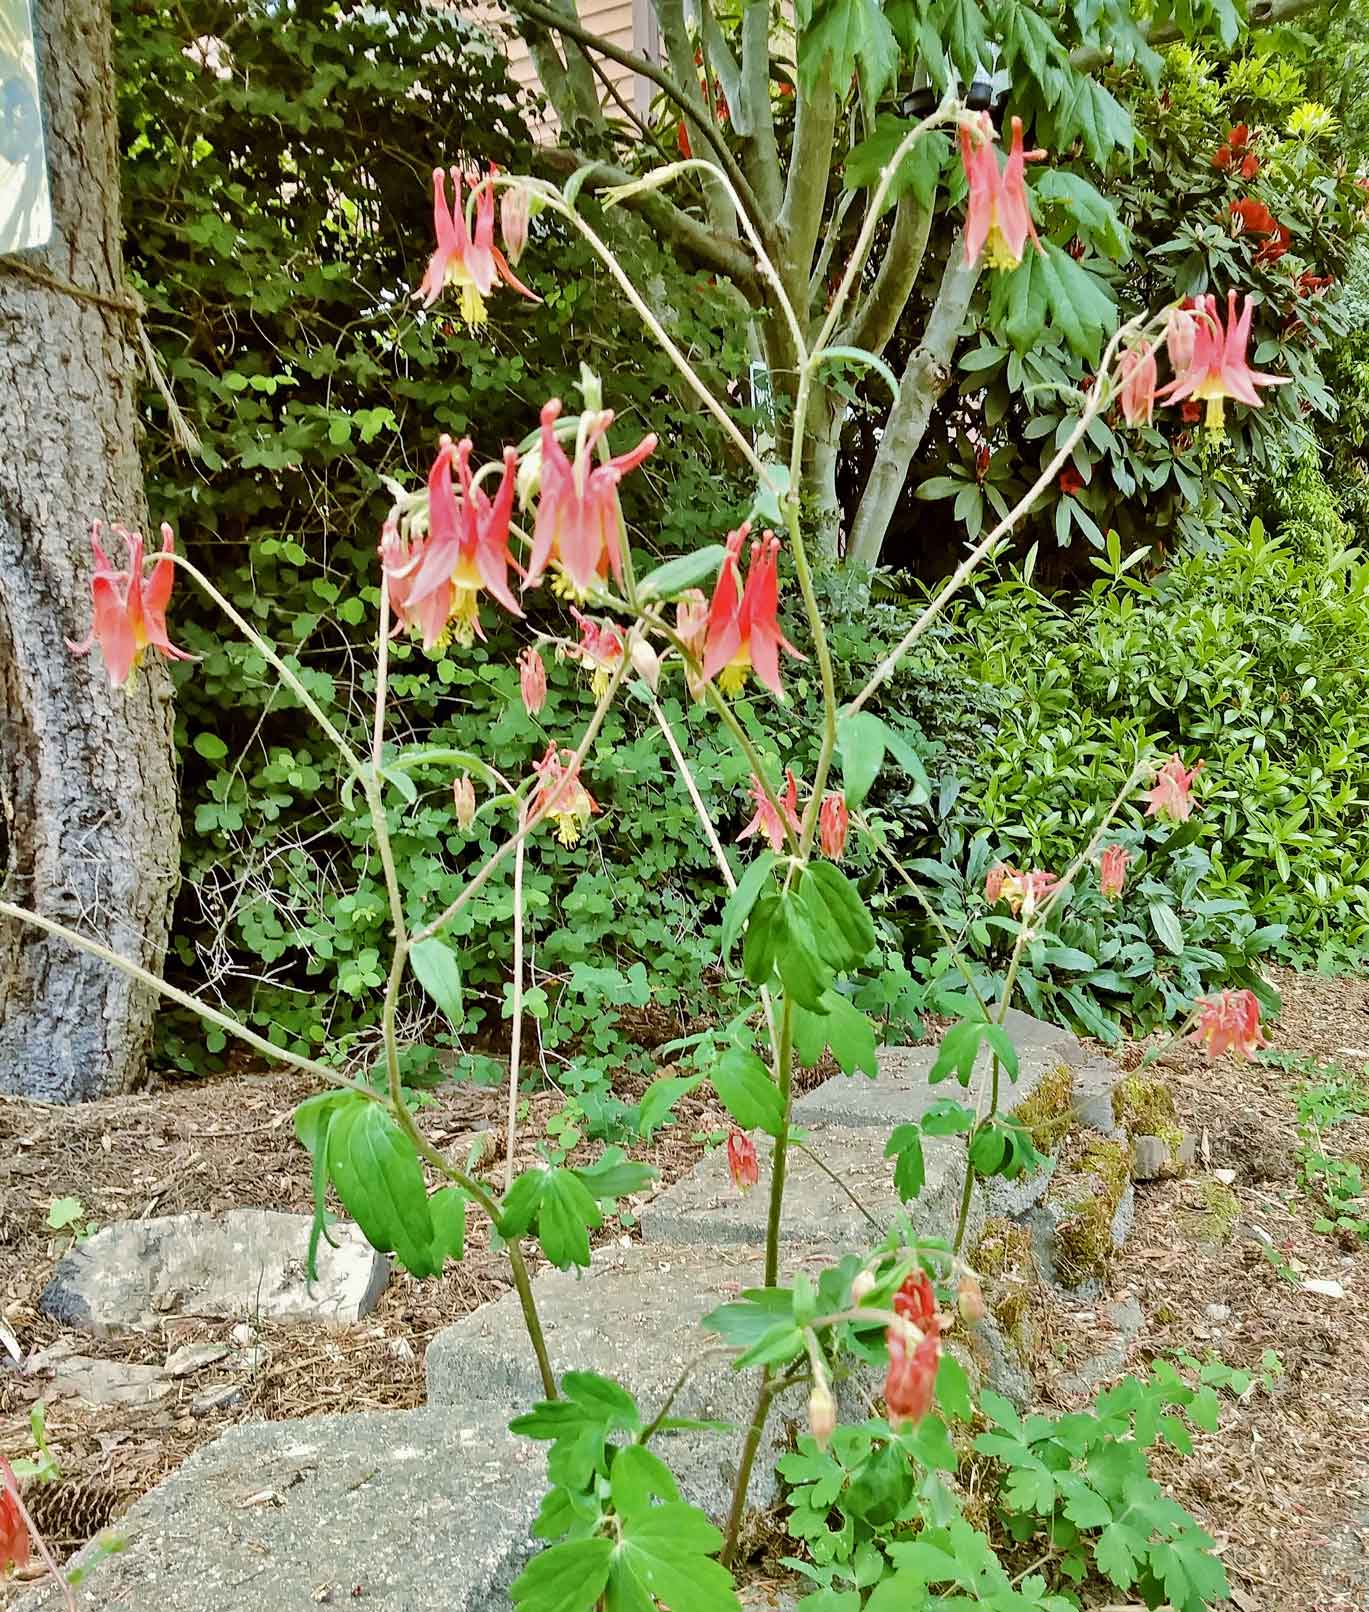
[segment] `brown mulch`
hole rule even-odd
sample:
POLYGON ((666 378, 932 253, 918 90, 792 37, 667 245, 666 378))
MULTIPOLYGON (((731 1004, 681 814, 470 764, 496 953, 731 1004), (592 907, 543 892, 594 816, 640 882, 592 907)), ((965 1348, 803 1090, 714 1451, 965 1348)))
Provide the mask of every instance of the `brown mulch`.
MULTIPOLYGON (((1369 1587, 1369 1252, 1313 1230, 1317 1209, 1298 1188, 1293 1090, 1306 1074, 1267 1064, 1208 1063, 1194 1046, 1170 1046, 1152 1066, 1171 1081, 1182 1124, 1199 1139, 1199 1163, 1187 1178, 1139 1187, 1135 1232, 1111 1271, 1108 1301, 1133 1297, 1146 1317, 1123 1369, 1180 1351, 1258 1372, 1273 1349, 1284 1373, 1238 1402, 1224 1394, 1220 1432, 1198 1436, 1193 1456, 1160 1456, 1160 1475, 1217 1540, 1239 1612, 1365 1612, 1369 1587), (1303 1290, 1305 1278, 1340 1282, 1341 1299, 1303 1290), (1278 1274, 1268 1248, 1294 1280, 1278 1274), (1235 1172, 1229 1188, 1215 1172, 1235 1172)), ((247 1205, 310 1212, 309 1160, 294 1139, 289 1113, 314 1088, 297 1074, 247 1072, 62 1110, 0 1097, 0 1314, 24 1355, 72 1336, 39 1312, 37 1298, 71 1238, 45 1224, 53 1199, 79 1197, 90 1222, 247 1205)), ((396 1270, 376 1311, 352 1329, 257 1323, 261 1366, 247 1378, 213 1367, 178 1384, 174 1400, 151 1411, 92 1407, 73 1397, 48 1400, 48 1436, 68 1486, 92 1493, 86 1533, 162 1478, 197 1447, 234 1422, 366 1409, 400 1409, 423 1403, 426 1340, 457 1317, 507 1289, 506 1265, 489 1251, 479 1215, 471 1217, 467 1258, 438 1280, 419 1282, 396 1270), (196 1396, 230 1380, 244 1385, 240 1400, 195 1415, 196 1396)), ((1369 1065, 1369 981, 1276 973, 1285 1009, 1271 1036, 1278 1050, 1357 1070, 1369 1065)), ((462 1157, 478 1132, 493 1132, 487 1175, 497 1185, 502 1167, 504 1092, 456 1086, 438 1090, 419 1120, 435 1143, 462 1157)), ((666 1184, 686 1174, 727 1120, 718 1106, 694 1097, 681 1104, 679 1125, 628 1151, 656 1166, 666 1184)), ((84 1354, 159 1364, 178 1343, 229 1340, 234 1323, 169 1318, 159 1333, 111 1340, 77 1339, 84 1354)), ((1060 1405, 1080 1403, 1062 1390, 1066 1374, 1110 1336, 1102 1303, 1074 1307, 1050 1327, 1056 1363, 1044 1397, 1060 1405)), ((0 1335, 0 1452, 13 1459, 30 1453, 29 1411, 43 1384, 13 1372, 0 1335)), ((562 1095, 549 1089, 529 1097, 519 1133, 519 1161, 529 1162, 562 1095)), ((1359 1160, 1369 1176, 1369 1116, 1348 1121, 1328 1137, 1328 1150, 1359 1160)), ((600 1146, 582 1143, 572 1162, 589 1162, 600 1146)), ((1128 1066, 1142 1059, 1141 1043, 1120 1051, 1128 1066)), ((618 1094, 630 1101, 646 1083, 639 1078, 618 1094)), ((615 1223, 602 1237, 631 1235, 615 1223)))

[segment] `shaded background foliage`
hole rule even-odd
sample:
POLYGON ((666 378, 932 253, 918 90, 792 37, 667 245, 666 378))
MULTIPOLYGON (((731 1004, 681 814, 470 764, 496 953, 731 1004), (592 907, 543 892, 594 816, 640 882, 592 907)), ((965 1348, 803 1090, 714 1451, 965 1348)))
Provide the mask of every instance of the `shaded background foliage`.
MULTIPOLYGON (((1332 79, 1304 39, 1217 66, 1177 48, 1156 91, 1136 90, 1143 154, 1132 168, 1042 207, 1044 225, 1127 308, 1229 280, 1264 297, 1262 365, 1300 375, 1218 450, 1183 440, 1183 421, 1131 438, 1102 422, 1076 460, 1086 488, 1047 507, 1029 531, 1055 580, 1103 575, 1080 595, 1049 596, 1013 577, 986 586, 884 691, 881 707, 921 748, 932 789, 886 776, 869 810, 987 975, 996 968, 996 929, 972 885, 990 852, 1059 865, 1087 806, 1110 795, 1143 742, 1208 756, 1211 805, 1187 848, 1148 842, 1147 893, 1116 958, 1082 897, 1065 964, 1041 955, 1032 972, 1041 1009, 1105 1029, 1119 1013, 1155 1020, 1198 987, 1244 978, 1262 949, 1344 963, 1365 950, 1364 692, 1365 592, 1341 516, 1363 514, 1369 354, 1353 327, 1365 276, 1348 258, 1356 197, 1333 130, 1288 135, 1289 113, 1332 79), (1257 192, 1295 234, 1285 257, 1266 264, 1223 214, 1234 188, 1210 156, 1238 118, 1259 129, 1257 192), (1149 916, 1156 884, 1192 928, 1193 957, 1173 953, 1149 916), (1312 432, 1338 406, 1343 419, 1328 456, 1312 432), (1315 271, 1336 283, 1300 298, 1295 275, 1315 271), (1284 540, 1247 535, 1254 507, 1284 540)), ((429 172, 434 160, 521 167, 530 154, 524 113, 500 59, 453 13, 416 5, 116 5, 129 250, 163 364, 202 449, 178 449, 157 394, 146 397, 149 502, 228 596, 292 661, 345 732, 364 738, 377 601, 375 547, 389 476, 411 483, 425 471, 439 432, 470 433, 486 457, 530 431, 546 395, 573 399, 582 358, 603 374, 618 448, 655 429, 662 445, 624 488, 629 529, 644 558, 717 541, 751 497, 715 427, 692 406, 579 240, 540 220, 520 269, 543 301, 496 295, 487 330, 469 334, 440 306, 425 317, 407 299, 430 249, 429 172)), ((176 606, 180 640, 204 658, 178 674, 178 740, 184 769, 185 849, 173 968, 202 974, 281 1044, 364 1046, 375 1015, 385 928, 383 893, 361 829, 341 804, 337 763, 267 669, 188 588, 176 606)), ((633 697, 611 715, 587 775, 603 811, 578 849, 539 835, 527 878, 534 980, 528 1001, 549 1071, 586 1100, 633 1051, 612 1020, 627 1011, 638 1040, 657 1040, 734 1004, 716 964, 720 881, 647 707, 633 697)), ((823 578, 840 680, 852 690, 984 513, 1026 486, 1089 359, 1060 336, 996 345, 985 291, 981 331, 909 483, 958 476, 956 504, 910 502, 904 575, 883 580, 873 598, 842 572, 823 578)), ((435 660, 396 646, 393 737, 477 749, 517 775, 588 713, 582 673, 554 663, 548 707, 532 721, 519 704, 512 660, 532 626, 563 632, 564 616, 539 595, 527 625, 486 614, 487 642, 435 660)), ((594 215, 622 243, 700 368, 741 403, 747 331, 725 287, 688 273, 631 219, 594 215)), ((446 776, 417 772, 418 798, 391 800, 392 827, 412 917, 444 903, 502 826, 483 814, 468 837, 453 822, 446 776)), ((497 1045, 507 1007, 509 873, 502 872, 458 924, 469 987, 465 1047, 497 1045)), ((908 1012, 949 967, 938 937, 882 861, 856 858, 890 955, 907 963, 889 1007, 908 1012)), ((728 842, 750 816, 744 768, 672 685, 663 701, 728 842)), ((794 670, 787 708, 739 706, 778 766, 812 771, 811 666, 794 670)), ((163 1050, 188 1067, 204 1061, 200 1030, 168 1015, 163 1050)), ((420 1042, 442 1040, 414 1003, 408 1028, 420 1042)))

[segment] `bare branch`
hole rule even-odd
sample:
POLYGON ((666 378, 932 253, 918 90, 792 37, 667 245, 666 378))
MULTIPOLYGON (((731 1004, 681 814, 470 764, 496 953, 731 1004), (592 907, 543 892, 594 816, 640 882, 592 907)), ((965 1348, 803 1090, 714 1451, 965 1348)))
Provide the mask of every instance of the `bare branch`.
POLYGON ((740 105, 747 142, 744 153, 747 169, 765 217, 772 220, 778 218, 783 202, 784 178, 774 130, 769 80, 770 50, 770 8, 767 0, 747 0, 742 17, 742 55, 740 89, 740 105))
MULTIPOLYGON (((676 82, 693 84, 699 78, 685 20, 683 0, 653 0, 662 38, 676 82)), ((715 228, 737 233, 735 211, 721 186, 711 178, 705 178, 704 184, 710 218, 715 228)), ((705 72, 704 106, 707 114, 707 127, 702 129, 697 118, 687 115, 685 121, 691 150, 701 149, 705 141, 713 147, 719 137, 705 72)))
POLYGON ((892 336, 920 274, 933 216, 932 208, 923 208, 911 194, 905 194, 898 203, 887 249, 871 289, 858 308, 843 341, 879 354, 892 336))
POLYGON ((831 86, 829 70, 825 68, 810 94, 799 88, 795 130, 785 197, 780 216, 780 229, 785 242, 783 271, 792 301, 802 307, 808 283, 825 204, 831 168, 838 100, 831 86))
POLYGON ((886 423, 874 464, 854 520, 847 551, 849 562, 868 567, 876 565, 893 512, 902 493, 909 466, 925 434, 934 405, 950 383, 950 365, 980 273, 978 263, 966 266, 959 238, 952 247, 935 304, 928 319, 922 341, 911 355, 901 378, 900 391, 886 423))

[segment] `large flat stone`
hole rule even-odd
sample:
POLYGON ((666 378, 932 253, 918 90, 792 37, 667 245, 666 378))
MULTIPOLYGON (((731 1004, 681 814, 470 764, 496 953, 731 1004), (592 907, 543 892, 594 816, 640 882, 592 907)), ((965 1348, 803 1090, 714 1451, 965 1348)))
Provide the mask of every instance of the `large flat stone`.
MULTIPOLYGON (((893 1162, 882 1155, 887 1134, 875 1128, 826 1125, 813 1137, 812 1149, 860 1202, 876 1224, 872 1225, 846 1192, 807 1153, 792 1145, 789 1150, 782 1227, 784 1241, 856 1249, 872 1246, 905 1210, 893 1190, 893 1162)), ((724 1149, 718 1148, 699 1163, 693 1172, 643 1206, 639 1220, 647 1243, 763 1244, 766 1234, 772 1143, 758 1135, 760 1186, 745 1194, 739 1193, 729 1177, 724 1149)), ((964 1177, 965 1151, 961 1138, 926 1142, 926 1183, 919 1197, 905 1209, 914 1233, 928 1236, 953 1234, 964 1177)))
MULTIPOLYGON (((544 1447, 508 1433, 503 1412, 430 1407, 415 1411, 342 1415, 235 1427, 195 1453, 176 1473, 139 1501, 115 1527, 127 1548, 95 1563, 79 1594, 80 1605, 115 1612, 314 1612, 320 1604, 384 1609, 388 1612, 476 1612, 508 1606, 507 1588, 534 1548, 530 1532, 543 1492, 544 1447)), ((61 1597, 44 1587, 20 1602, 21 1612, 59 1612, 61 1597)), ((87 1546, 76 1561, 93 1562, 98 1552, 87 1546)))
MULTIPOLYGON (((836 1075, 795 1103, 795 1118, 800 1125, 834 1124, 851 1127, 866 1126, 889 1128, 918 1121, 932 1105, 948 1097, 972 1107, 986 1107, 991 1088, 992 1058, 985 1052, 978 1058, 967 1089, 951 1078, 932 1086, 927 1081, 939 1051, 936 1043, 918 1046, 881 1048, 878 1053, 879 1077, 875 1081, 862 1076, 836 1075)), ((1004 1022, 1019 1059, 1019 1077, 1014 1083, 1001 1074, 1000 1106, 1009 1110, 1024 1101, 1044 1076, 1063 1064, 1073 1069, 1083 1065, 1088 1054, 1071 1032, 1011 1009, 1004 1022)))
POLYGON ((372 1250, 357 1227, 342 1223, 329 1228, 335 1247, 320 1239, 317 1282, 308 1283, 305 1270, 310 1217, 265 1210, 239 1209, 220 1215, 196 1213, 110 1224, 74 1246, 57 1267, 40 1300, 43 1311, 61 1323, 98 1336, 156 1326, 165 1314, 272 1319, 311 1319, 340 1325, 353 1323, 373 1309, 388 1279, 388 1259, 372 1250))
MULTIPOLYGON (((545 1272, 532 1284, 554 1371, 592 1371, 617 1381, 634 1395, 646 1420, 655 1416, 689 1367, 672 1407, 672 1415, 730 1422, 734 1431, 662 1435, 658 1451, 676 1474, 685 1497, 717 1518, 725 1514, 744 1427, 754 1408, 760 1373, 733 1371, 730 1353, 698 1324, 706 1313, 748 1288, 763 1286, 763 1258, 758 1249, 742 1247, 631 1245, 596 1250, 591 1268, 583 1274, 545 1272)), ((543 1394, 534 1360, 525 1338, 517 1297, 512 1292, 444 1329, 430 1341, 426 1360, 429 1402, 436 1405, 479 1403, 515 1414, 543 1394)), ((775 1404, 749 1492, 753 1506, 767 1506, 777 1497, 773 1465, 795 1430, 806 1424, 806 1388, 792 1389, 775 1404)), ((834 1251, 807 1248, 783 1266, 782 1283, 801 1268, 814 1277, 838 1257, 834 1251)))

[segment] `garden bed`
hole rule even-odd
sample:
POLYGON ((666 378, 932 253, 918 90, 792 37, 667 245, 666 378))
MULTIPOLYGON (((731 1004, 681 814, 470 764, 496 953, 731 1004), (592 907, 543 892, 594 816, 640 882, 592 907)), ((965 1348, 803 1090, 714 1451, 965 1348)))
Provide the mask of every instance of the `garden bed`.
MULTIPOLYGON (((1194 1456, 1160 1463, 1177 1496, 1217 1538, 1241 1612, 1348 1612, 1369 1603, 1369 1303, 1364 1243, 1315 1231, 1316 1209, 1298 1183, 1299 1138, 1292 1092, 1308 1073, 1268 1065, 1208 1064, 1190 1047, 1163 1054, 1182 1122, 1200 1141, 1196 1173, 1140 1189, 1136 1234, 1111 1271, 1109 1301, 1135 1298, 1145 1318, 1117 1372, 1177 1350, 1260 1372, 1274 1350, 1284 1373, 1226 1410, 1219 1434, 1200 1437, 1194 1456), (1302 1289, 1306 1278, 1337 1283, 1342 1297, 1302 1289)), ((59 1343, 65 1330, 37 1310, 38 1296, 72 1236, 46 1224, 54 1200, 77 1198, 86 1223, 253 1205, 309 1212, 309 1160, 294 1140, 289 1110, 313 1088, 295 1074, 250 1074, 167 1085, 151 1092, 64 1111, 0 1098, 0 1245, 5 1254, 0 1313, 23 1354, 59 1343)), ((143 1411, 55 1397, 47 1405, 48 1438, 64 1474, 65 1514, 57 1543, 71 1548, 230 1423, 339 1411, 410 1407, 423 1403, 426 1341, 455 1318, 507 1289, 506 1268, 473 1216, 467 1258, 438 1281, 418 1282, 398 1269, 373 1314, 345 1331, 260 1322, 261 1364, 231 1403, 196 1414, 195 1399, 231 1376, 215 1368, 183 1380, 169 1403, 143 1411)), ((1358 1071, 1369 1061, 1369 983, 1280 975, 1286 1010, 1274 1036, 1279 1052, 1358 1071)), ((503 1149, 501 1091, 463 1088, 437 1094, 421 1118, 438 1144, 458 1151, 489 1130, 494 1178, 503 1149)), ((1070 1373, 1111 1340, 1102 1304, 1055 1318, 1043 1398, 1058 1405, 1079 1403, 1070 1373)), ((721 1109, 691 1097, 682 1104, 681 1125, 632 1150, 672 1182, 688 1171, 726 1119, 721 1109)), ((177 1344, 230 1341, 234 1323, 169 1318, 159 1333, 112 1340, 80 1339, 81 1352, 117 1361, 159 1364, 177 1344)), ((28 1416, 41 1384, 8 1370, 0 1375, 0 1451, 12 1459, 29 1453, 28 1416)), ((1369 1166, 1369 1119, 1349 1117, 1326 1136, 1326 1150, 1369 1166)), ((527 1158, 563 1100, 551 1091, 532 1097, 519 1134, 527 1158)), ((1122 1062, 1140 1062, 1140 1047, 1126 1048, 1122 1062)), ((600 1235, 632 1236, 619 1224, 600 1235)))

